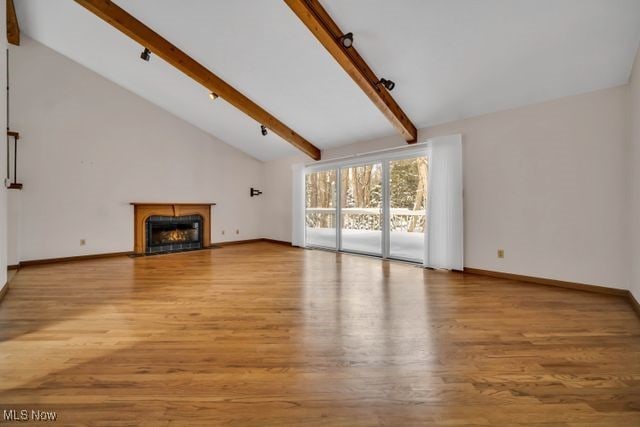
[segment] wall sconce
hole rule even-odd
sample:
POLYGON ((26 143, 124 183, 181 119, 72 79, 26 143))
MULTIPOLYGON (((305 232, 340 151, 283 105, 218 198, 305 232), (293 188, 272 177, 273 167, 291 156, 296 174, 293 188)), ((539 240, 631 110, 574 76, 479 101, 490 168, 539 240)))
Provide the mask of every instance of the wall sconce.
POLYGON ((257 196, 262 194, 262 191, 257 190, 252 187, 250 190, 250 196, 252 197, 257 196))

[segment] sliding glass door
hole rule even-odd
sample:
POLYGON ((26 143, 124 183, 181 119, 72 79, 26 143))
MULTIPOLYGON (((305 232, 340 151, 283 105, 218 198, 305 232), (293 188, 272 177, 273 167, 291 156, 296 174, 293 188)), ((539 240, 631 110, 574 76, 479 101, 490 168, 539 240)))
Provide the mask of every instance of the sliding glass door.
POLYGON ((382 209, 383 205, 382 184, 382 163, 367 164, 342 168, 340 172, 340 195, 341 241, 341 250, 369 254, 382 255, 382 209))
POLYGON ((419 261, 423 260, 426 223, 427 179, 428 173, 426 156, 403 159, 389 161, 389 236, 389 246, 388 257, 408 260, 419 261))
POLYGON ((428 185, 428 159, 423 150, 420 155, 389 156, 365 163, 338 163, 332 168, 308 171, 305 180, 305 200, 306 244, 312 246, 418 262, 422 262, 424 255, 428 185))
POLYGON ((336 170, 323 171, 308 173, 305 177, 305 222, 306 242, 308 245, 332 249, 337 249, 336 220, 336 170))

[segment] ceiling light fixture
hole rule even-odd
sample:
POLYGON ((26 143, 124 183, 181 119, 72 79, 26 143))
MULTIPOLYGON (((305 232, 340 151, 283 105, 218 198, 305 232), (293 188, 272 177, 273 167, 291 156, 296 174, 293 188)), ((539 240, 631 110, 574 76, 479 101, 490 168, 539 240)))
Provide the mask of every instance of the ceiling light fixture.
POLYGON ((378 83, 379 84, 383 85, 388 91, 392 91, 394 89, 395 85, 395 84, 393 81, 385 79, 386 78, 381 78, 378 83))
POLYGON ((146 47, 142 53, 141 52, 140 58, 148 62, 150 58, 151 54, 151 51, 147 48, 146 47))
POLYGON ((353 34, 354 33, 350 32, 341 36, 339 39, 343 47, 347 48, 347 49, 352 47, 353 45, 353 34))
POLYGON ((267 128, 263 125, 261 125, 261 132, 263 136, 266 136, 268 133, 267 128))
POLYGON ((218 98, 219 96, 213 92, 210 92, 209 95, 209 97, 212 101, 218 98))

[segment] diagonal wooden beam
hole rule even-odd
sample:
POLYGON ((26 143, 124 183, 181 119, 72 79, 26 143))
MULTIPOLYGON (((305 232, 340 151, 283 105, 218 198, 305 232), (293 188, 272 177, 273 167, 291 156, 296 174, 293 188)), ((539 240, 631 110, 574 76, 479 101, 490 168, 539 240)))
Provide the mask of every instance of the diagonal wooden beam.
POLYGON ((273 131, 285 140, 315 160, 320 160, 321 154, 319 149, 230 85, 137 19, 121 8, 110 0, 74 0, 78 3, 164 60, 176 68, 225 100, 238 109, 273 131))
POLYGON ((13 0, 6 0, 6 20, 7 38, 8 42, 14 45, 20 45, 20 31, 14 4, 13 0))
POLYGON ((317 0, 284 0, 286 3, 334 58, 351 77, 409 143, 416 143, 417 133, 416 128, 387 90, 376 82, 380 80, 353 47, 345 48, 340 41, 340 37, 344 34, 326 11, 317 0))

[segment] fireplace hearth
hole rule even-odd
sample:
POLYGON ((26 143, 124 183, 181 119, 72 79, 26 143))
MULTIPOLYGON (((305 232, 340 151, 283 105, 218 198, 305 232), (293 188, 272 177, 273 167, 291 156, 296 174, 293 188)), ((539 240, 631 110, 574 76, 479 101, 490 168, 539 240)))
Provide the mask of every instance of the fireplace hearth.
POLYGON ((200 215, 186 215, 177 217, 161 216, 151 216, 147 218, 146 225, 146 254, 152 254, 191 250, 202 249, 202 226, 203 220, 200 215))

